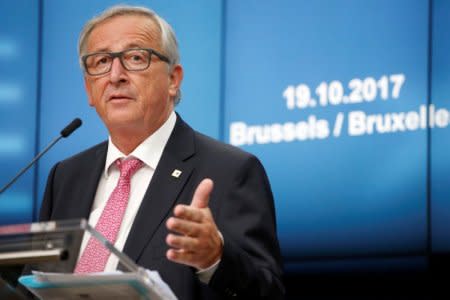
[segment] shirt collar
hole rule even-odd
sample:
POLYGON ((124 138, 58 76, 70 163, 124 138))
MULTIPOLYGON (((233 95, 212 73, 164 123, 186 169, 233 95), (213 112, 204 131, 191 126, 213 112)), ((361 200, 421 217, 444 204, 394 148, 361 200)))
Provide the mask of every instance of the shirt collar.
POLYGON ((174 128, 176 121, 176 114, 172 111, 169 117, 161 127, 146 139, 131 153, 128 156, 122 153, 112 142, 111 137, 108 140, 108 147, 104 175, 107 179, 110 168, 117 159, 127 159, 130 157, 134 157, 139 159, 147 166, 155 170, 167 142, 174 128))

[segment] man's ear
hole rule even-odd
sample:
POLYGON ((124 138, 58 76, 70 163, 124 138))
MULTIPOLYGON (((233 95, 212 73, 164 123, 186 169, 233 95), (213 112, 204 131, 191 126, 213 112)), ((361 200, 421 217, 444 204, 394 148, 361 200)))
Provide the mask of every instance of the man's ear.
POLYGON ((171 71, 169 81, 170 79, 169 86, 169 94, 172 98, 175 97, 179 89, 180 89, 181 83, 183 79, 183 70, 182 65, 178 64, 174 66, 173 66, 171 71))
POLYGON ((85 75, 84 78, 84 83, 86 91, 88 98, 88 102, 90 106, 94 106, 93 100, 91 94, 91 87, 88 81, 88 79, 85 75))

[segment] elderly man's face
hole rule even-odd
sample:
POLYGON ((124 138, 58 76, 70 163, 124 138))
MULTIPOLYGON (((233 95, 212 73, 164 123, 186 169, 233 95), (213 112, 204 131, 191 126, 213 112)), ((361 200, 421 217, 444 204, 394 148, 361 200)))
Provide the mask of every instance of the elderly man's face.
MULTIPOLYGON (((85 75, 85 83, 90 105, 95 107, 97 112, 110 131, 119 130, 127 130, 131 133, 144 131, 150 134, 160 127, 173 109, 173 99, 182 80, 182 71, 181 66, 176 66, 171 72, 167 63, 152 55, 150 67, 142 71, 128 71, 121 64, 117 57, 113 60, 111 72, 98 76, 85 75)), ((87 53, 100 52, 117 52, 133 48, 151 48, 165 55, 161 48, 160 33, 159 27, 151 20, 142 16, 119 16, 108 20, 96 26, 92 32, 87 42, 87 53)))

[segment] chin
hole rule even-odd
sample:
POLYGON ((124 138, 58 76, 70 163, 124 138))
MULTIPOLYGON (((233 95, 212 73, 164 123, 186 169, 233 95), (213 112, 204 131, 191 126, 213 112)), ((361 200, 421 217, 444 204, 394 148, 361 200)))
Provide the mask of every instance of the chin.
POLYGON ((116 114, 113 116, 108 116, 107 121, 105 122, 108 126, 108 128, 118 128, 116 129, 123 128, 131 127, 135 124, 140 122, 136 119, 136 117, 131 116, 128 114, 116 114))

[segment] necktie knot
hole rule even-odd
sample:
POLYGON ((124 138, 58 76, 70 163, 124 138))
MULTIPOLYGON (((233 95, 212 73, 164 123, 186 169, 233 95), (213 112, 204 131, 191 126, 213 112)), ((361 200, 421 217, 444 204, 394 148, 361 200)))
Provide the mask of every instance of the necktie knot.
POLYGON ((136 171, 142 167, 143 163, 142 161, 136 158, 129 158, 131 159, 124 160, 120 159, 116 160, 116 164, 120 171, 120 178, 122 179, 129 180, 133 175, 136 171))

